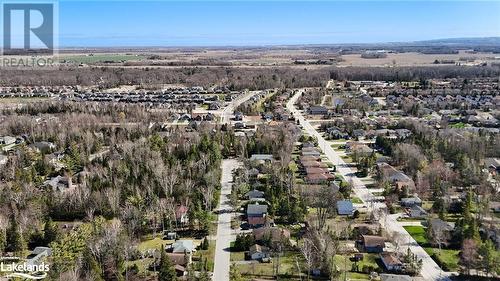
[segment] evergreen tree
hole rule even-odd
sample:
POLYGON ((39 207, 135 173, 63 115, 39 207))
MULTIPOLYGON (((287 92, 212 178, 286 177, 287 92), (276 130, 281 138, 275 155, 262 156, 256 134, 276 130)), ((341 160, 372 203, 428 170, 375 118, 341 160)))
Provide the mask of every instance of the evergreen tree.
POLYGON ((10 219, 10 225, 6 233, 6 250, 12 252, 19 252, 23 250, 23 239, 21 234, 19 230, 19 227, 14 215, 12 214, 11 218, 10 219))
POLYGON ((161 253, 159 269, 158 278, 159 281, 176 281, 177 277, 175 269, 170 259, 166 254, 164 247, 162 245, 161 249, 161 253))
POLYGON ((94 256, 89 249, 87 249, 83 252, 82 259, 82 268, 91 279, 97 281, 104 281, 103 277, 103 272, 100 265, 99 264, 94 256))
POLYGON ((44 228, 44 236, 45 244, 48 245, 52 242, 57 240, 59 233, 59 231, 56 224, 49 218, 46 222, 44 228))
POLYGON ((494 273, 498 274, 499 272, 500 274, 500 263, 498 263, 498 259, 500 258, 500 255, 498 251, 496 251, 493 243, 491 240, 487 239, 481 246, 479 250, 479 253, 482 259, 482 263, 487 274, 494 273))
POLYGON ((232 264, 230 267, 230 280, 235 281, 242 281, 245 279, 242 276, 241 272, 240 272, 235 264, 232 264))
POLYGON ((6 244, 6 240, 5 231, 2 229, 0 229, 0 254, 2 254, 5 250, 6 244))

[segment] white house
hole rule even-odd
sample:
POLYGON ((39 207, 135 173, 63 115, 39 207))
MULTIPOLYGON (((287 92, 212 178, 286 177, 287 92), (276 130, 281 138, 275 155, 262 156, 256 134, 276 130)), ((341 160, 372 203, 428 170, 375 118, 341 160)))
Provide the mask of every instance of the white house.
POLYGON ((186 253, 190 254, 196 251, 193 241, 194 240, 177 240, 176 242, 172 244, 172 252, 175 253, 186 253))
POLYGON ((257 244, 252 245, 249 250, 249 255, 252 260, 261 260, 269 257, 269 248, 262 246, 261 246, 257 244))

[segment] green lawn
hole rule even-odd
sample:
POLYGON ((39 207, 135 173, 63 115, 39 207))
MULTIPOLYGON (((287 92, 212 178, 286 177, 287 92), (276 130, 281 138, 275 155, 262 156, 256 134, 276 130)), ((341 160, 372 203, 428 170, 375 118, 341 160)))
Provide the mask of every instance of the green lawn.
POLYGON ((216 242, 213 240, 209 240, 209 248, 206 250, 198 250, 198 251, 194 253, 193 257, 198 257, 201 259, 202 258, 207 260, 207 264, 208 268, 209 271, 213 271, 214 267, 215 254, 215 250, 216 242))
MULTIPOLYGON (((437 248, 428 247, 424 247, 424 249, 444 270, 449 271, 455 271, 458 269, 459 255, 459 250, 449 249, 444 249, 440 250, 437 248)), ((403 226, 415 240, 422 246, 427 245, 428 241, 426 237, 426 231, 424 227, 420 226, 403 226)))
POLYGON ((352 163, 353 163, 353 161, 351 157, 346 155, 344 155, 340 157, 344 160, 344 162, 349 164, 352 163))
POLYGON ((159 237, 155 237, 157 238, 146 240, 145 240, 139 243, 138 247, 137 247, 139 251, 145 251, 149 249, 160 249, 162 244, 163 245, 169 244, 174 242, 174 240, 163 240, 159 237))
POLYGON ((426 237, 426 232, 424 227, 422 226, 404 226, 404 228, 416 241, 418 243, 421 245, 423 244, 427 244, 428 242, 427 238, 426 237))
MULTIPOLYGON (((342 255, 335 255, 335 263, 338 269, 342 271, 346 270, 348 279, 353 280, 370 280, 369 275, 364 273, 358 272, 351 272, 353 262, 350 261, 348 255, 347 257, 342 255)), ((364 266, 370 266, 376 269, 378 266, 376 260, 379 256, 376 254, 370 254, 364 253, 362 261, 358 262, 358 268, 360 272, 364 266)))
MULTIPOLYGON (((299 265, 302 271, 306 269, 301 256, 298 252, 285 252, 283 256, 281 256, 280 261, 280 268, 279 275, 283 277, 287 276, 286 280, 300 280, 301 275, 303 279, 305 275, 304 273, 299 273, 297 266, 297 260, 299 263, 299 265)), ((242 275, 246 277, 269 278, 273 277, 273 263, 277 262, 274 258, 272 263, 261 263, 241 264, 237 265, 242 275)))
POLYGON ((351 200, 353 204, 361 204, 364 202, 358 197, 352 197, 351 200))
POLYGON ((340 143, 334 144, 336 143, 332 144, 331 143, 331 147, 335 150, 336 150, 342 151, 343 150, 339 147, 345 144, 344 143, 340 143))
POLYGON ((449 249, 444 249, 438 250, 440 249, 436 248, 425 247, 424 249, 432 258, 436 260, 436 262, 446 270, 449 271, 456 271, 459 267, 458 263, 459 261, 459 250, 449 249))
POLYGON ((127 267, 131 266, 135 264, 138 266, 139 271, 139 275, 144 276, 146 276, 151 274, 153 273, 148 270, 149 265, 150 265, 153 263, 154 259, 152 258, 144 258, 146 259, 141 259, 134 261, 126 261, 125 264, 127 267))
POLYGON ((457 128, 460 129, 465 128, 471 126, 462 122, 458 122, 460 123, 453 124, 449 127, 453 128, 457 128))
POLYGON ((245 252, 231 252, 230 254, 230 258, 231 262, 236 261, 242 261, 246 259, 244 259, 245 255, 245 252))

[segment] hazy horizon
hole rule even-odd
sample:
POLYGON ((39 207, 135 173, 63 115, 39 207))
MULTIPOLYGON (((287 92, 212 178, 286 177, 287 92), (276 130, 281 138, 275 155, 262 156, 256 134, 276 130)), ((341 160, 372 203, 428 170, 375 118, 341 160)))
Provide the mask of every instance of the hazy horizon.
POLYGON ((398 2, 390 1, 349 2, 337 1, 270 1, 227 1, 223 2, 205 1, 189 1, 185 2, 169 1, 61 1, 59 5, 59 44, 61 48, 84 47, 214 47, 305 45, 365 44, 400 42, 409 42, 450 38, 489 37, 500 37, 500 2, 467 2, 407 1, 398 2))

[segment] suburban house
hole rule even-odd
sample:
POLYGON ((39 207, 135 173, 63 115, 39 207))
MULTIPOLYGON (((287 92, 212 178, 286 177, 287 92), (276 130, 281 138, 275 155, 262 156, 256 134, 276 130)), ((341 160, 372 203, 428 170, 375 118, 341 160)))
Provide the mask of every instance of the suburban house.
POLYGON ((54 192, 65 192, 71 190, 73 187, 71 177, 67 176, 62 176, 58 175, 58 176, 52 178, 44 182, 43 185, 44 186, 50 187, 54 192))
POLYGON ((485 158, 484 161, 484 167, 487 168, 492 175, 496 175, 500 173, 500 159, 498 158, 485 158))
POLYGON ((181 277, 187 274, 187 271, 185 267, 180 265, 175 264, 174 267, 177 277, 181 277))
POLYGON ((261 260, 269 257, 269 248, 264 246, 261 246, 257 244, 253 244, 249 249, 249 250, 248 254, 251 260, 261 260))
POLYGON ((388 181, 393 185, 399 190, 403 189, 405 187, 410 188, 408 189, 413 190, 415 188, 415 184, 413 180, 405 174, 386 163, 379 163, 378 165, 377 163, 379 173, 381 177, 388 181))
POLYGON ((52 252, 51 248, 45 247, 36 247, 27 257, 25 262, 29 265, 36 265, 40 264, 43 260, 52 254, 52 252))
POLYGON ((264 193, 265 192, 254 189, 246 193, 245 196, 247 198, 250 200, 255 199, 263 199, 264 197, 264 193))
POLYGON ((272 243, 287 241, 290 239, 290 233, 288 230, 277 227, 260 227, 262 228, 257 228, 252 230, 252 233, 256 241, 261 241, 269 239, 272 243))
POLYGON ((324 115, 328 114, 328 109, 326 107, 322 106, 310 106, 307 111, 308 114, 313 115, 324 115))
POLYGON ((36 142, 32 144, 32 146, 37 152, 42 153, 48 153, 56 148, 55 144, 48 142, 43 141, 41 142, 36 142))
POLYGON ((317 184, 326 183, 329 181, 334 180, 335 177, 329 173, 325 174, 307 174, 305 178, 305 181, 310 184, 317 184))
POLYGON ((2 136, 4 137, 0 137, 0 145, 10 145, 16 143, 16 139, 15 137, 7 136, 2 136))
POLYGON ((431 233, 433 237, 440 237, 440 239, 436 241, 432 241, 433 243, 431 244, 436 244, 449 245, 453 230, 454 230, 454 226, 449 223, 438 218, 433 218, 428 221, 428 229, 429 233, 431 233))
POLYGON ((299 160, 305 174, 305 181, 310 184, 317 184, 326 183, 335 179, 335 176, 331 174, 326 163, 322 163, 320 159, 321 154, 314 144, 310 142, 305 142, 302 146, 302 156, 300 156, 299 160))
POLYGON ((375 151, 367 145, 366 144, 362 144, 360 145, 356 145, 351 148, 349 152, 355 154, 362 156, 368 156, 370 155, 375 151))
POLYGON ((400 201, 401 208, 402 207, 411 207, 415 205, 420 206, 422 205, 422 201, 418 196, 414 196, 412 197, 402 198, 400 201))
POLYGON ((336 202, 337 207, 337 211, 338 215, 345 215, 349 216, 353 214, 354 213, 354 209, 353 204, 350 200, 340 200, 336 202))
POLYGON ((191 255, 187 255, 183 253, 172 253, 168 252, 167 255, 170 259, 171 261, 174 265, 178 265, 185 266, 191 263, 191 255))
POLYGON ((264 218, 267 214, 268 205, 261 205, 254 203, 256 204, 249 204, 247 207, 247 218, 257 217, 264 218))
POLYGON ((423 218, 427 216, 427 213, 421 206, 417 205, 413 205, 409 210, 408 212, 408 216, 411 218, 423 218))
POLYGON ((246 128, 246 126, 244 122, 237 122, 234 124, 234 128, 237 129, 242 129, 246 128))
POLYGON ((329 173, 329 170, 327 168, 315 167, 305 167, 305 170, 306 174, 325 174, 329 173))
POLYGON ((265 226, 267 221, 267 217, 248 217, 247 220, 249 225, 253 228, 257 228, 265 226))
POLYGON ((362 235, 360 240, 356 240, 356 247, 360 252, 375 253, 379 253, 383 252, 385 245, 385 241, 383 237, 378 236, 366 235, 362 235))
POLYGON ((302 161, 301 164, 306 170, 307 173, 307 168, 328 168, 328 165, 326 163, 322 162, 320 162, 315 160, 313 161, 302 161))
POLYGON ((4 155, 0 154, 0 166, 7 164, 8 160, 8 157, 4 155))
POLYGON ((221 108, 221 104, 220 103, 216 101, 217 102, 213 102, 209 104, 209 108, 207 109, 212 110, 219 110, 221 108))
POLYGON ((313 147, 305 147, 307 148, 302 148, 301 154, 303 155, 301 156, 307 156, 320 157, 321 154, 317 148, 313 147))
POLYGON ((347 133, 343 132, 339 129, 334 127, 330 127, 326 129, 326 134, 327 134, 329 138, 334 139, 348 139, 349 135, 347 133))
POLYGON ((191 115, 186 113, 185 113, 181 115, 178 120, 182 122, 186 121, 190 121, 191 119, 191 115))
POLYGON ((243 119, 243 113, 239 112, 235 112, 234 115, 234 120, 237 121, 242 121, 243 119))
POLYGON ((300 155, 299 160, 301 163, 313 161, 320 161, 320 157, 318 156, 301 156, 300 155))
POLYGON ((191 254, 196 251, 196 249, 194 245, 193 240, 178 240, 174 242, 171 247, 173 253, 191 254))
POLYGON ((401 271, 403 268, 403 264, 396 254, 391 252, 381 252, 380 255, 381 260, 384 266, 387 271, 401 271))
POLYGON ((272 154, 253 154, 252 156, 251 154, 250 161, 266 162, 270 162, 274 160, 274 158, 272 154))
POLYGON ((188 223, 189 219, 188 214, 189 209, 187 206, 183 205, 178 205, 180 206, 177 206, 175 211, 176 217, 176 221, 181 224, 185 224, 188 223))

